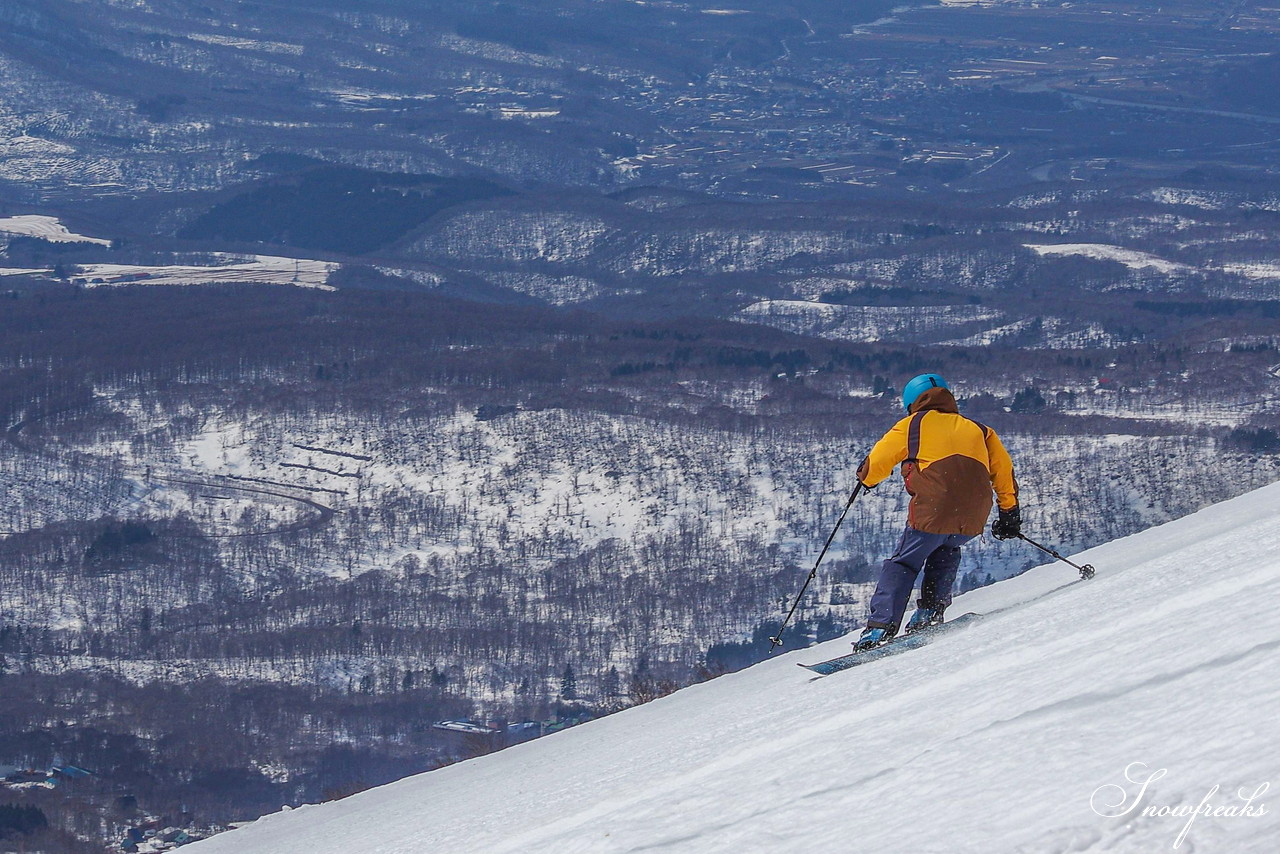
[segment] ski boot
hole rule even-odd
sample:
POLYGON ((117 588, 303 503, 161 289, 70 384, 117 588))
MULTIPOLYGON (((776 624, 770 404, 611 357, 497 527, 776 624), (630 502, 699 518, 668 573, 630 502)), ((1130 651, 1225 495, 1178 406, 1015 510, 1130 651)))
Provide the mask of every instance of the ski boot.
POLYGON ((903 634, 911 634, 926 628, 942 624, 944 609, 935 609, 919 607, 908 622, 903 634))
POLYGON ((853 650, 857 652, 872 649, 887 643, 894 636, 894 632, 889 628, 881 626, 868 626, 863 632, 859 639, 853 643, 853 650))

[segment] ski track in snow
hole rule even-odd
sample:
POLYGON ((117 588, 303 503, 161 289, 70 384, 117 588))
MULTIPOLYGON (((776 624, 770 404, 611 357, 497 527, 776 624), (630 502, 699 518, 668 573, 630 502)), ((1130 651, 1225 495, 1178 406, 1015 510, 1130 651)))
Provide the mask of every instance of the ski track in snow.
POLYGON ((1186 818, 1141 816, 1141 806, 1197 806, 1215 784, 1222 786, 1211 805, 1241 805, 1234 793, 1271 783, 1266 816, 1196 819, 1179 851, 1198 854, 1272 852, 1277 834, 1280 728, 1273 715, 1280 700, 1280 614, 1268 605, 1253 610, 1248 624, 1232 618, 1244 603, 1270 603, 1280 592, 1280 560, 1266 550, 1280 526, 1280 483, 1082 554, 1100 573, 1093 581, 1071 584, 1077 573, 1063 563, 1051 564, 958 598, 950 613, 985 612, 987 619, 908 653, 818 680, 794 666, 845 652, 847 639, 795 652, 640 707, 495 754, 405 780, 334 803, 285 811, 196 845, 195 854, 284 854, 452 852, 644 852, 902 851, 905 838, 918 854, 1085 852, 1171 851, 1186 818), (1094 793, 1122 783, 1132 798, 1140 788, 1123 779, 1132 762, 1168 771, 1126 817, 1099 816, 1090 805, 1094 793))

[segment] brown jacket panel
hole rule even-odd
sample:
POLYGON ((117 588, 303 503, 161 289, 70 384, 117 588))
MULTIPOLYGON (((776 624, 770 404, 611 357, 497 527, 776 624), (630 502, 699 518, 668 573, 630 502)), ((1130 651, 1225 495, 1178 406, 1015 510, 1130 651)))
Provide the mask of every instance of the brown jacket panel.
POLYGON ((923 469, 911 463, 904 463, 903 470, 907 490, 912 496, 907 523, 913 528, 929 533, 976 536, 982 533, 993 504, 993 495, 989 474, 985 466, 970 457, 954 455, 937 461, 923 469))
POLYGON ((911 412, 886 433, 859 467, 858 479, 871 488, 886 479, 900 462, 908 492, 912 495, 908 524, 927 533, 979 535, 993 506, 993 491, 1002 509, 1017 506, 1018 492, 1011 459, 994 430, 960 415, 951 392, 941 387, 925 391, 911 408, 911 412))

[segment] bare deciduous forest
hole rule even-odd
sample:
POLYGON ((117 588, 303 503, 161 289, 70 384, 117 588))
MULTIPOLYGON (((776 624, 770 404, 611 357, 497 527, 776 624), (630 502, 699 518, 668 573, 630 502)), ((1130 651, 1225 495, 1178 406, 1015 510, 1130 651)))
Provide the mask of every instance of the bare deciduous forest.
MULTIPOLYGON (((603 713, 758 659, 852 486, 852 467, 896 416, 894 381, 928 367, 956 377, 966 412, 1000 429, 1017 458, 1029 525, 1064 548, 1106 541, 1271 480, 1276 470, 1273 425, 1215 426, 1223 376, 1238 375, 1242 402, 1276 353, 1267 345, 1207 353, 1174 340, 1096 351, 854 344, 715 320, 613 321, 582 312, 469 303, 431 294, 236 288, 86 291, 44 285, 15 291, 0 322, 4 537, 0 541, 0 681, 6 696, 0 754, 10 765, 40 767, 66 761, 97 776, 64 785, 54 816, 127 825, 117 801, 200 828, 386 781, 499 745, 489 737, 462 738, 430 728, 438 719, 551 720, 603 713), (1179 411, 1206 418, 1155 417, 1176 385, 1179 411)), ((902 525, 904 496, 890 483, 858 503, 788 642, 846 632, 860 623, 876 565, 902 525)), ((1039 562, 1019 548, 985 539, 967 550, 962 584, 973 587, 1039 562)))

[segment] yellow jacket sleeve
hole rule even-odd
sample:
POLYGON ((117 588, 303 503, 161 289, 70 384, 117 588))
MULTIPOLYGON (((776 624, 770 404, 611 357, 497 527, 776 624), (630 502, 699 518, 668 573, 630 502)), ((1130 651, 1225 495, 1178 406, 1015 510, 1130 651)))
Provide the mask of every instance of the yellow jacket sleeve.
POLYGON ((992 486, 997 496, 999 508, 1006 510, 1010 509, 1018 504, 1018 488, 1014 474, 1012 460, 995 431, 988 428, 985 439, 989 460, 989 468, 992 486))
POLYGON ((859 481, 868 487, 873 488, 892 474, 895 467, 907 457, 908 433, 911 417, 909 416, 900 420, 877 442, 868 456, 859 467, 857 475, 859 481))

